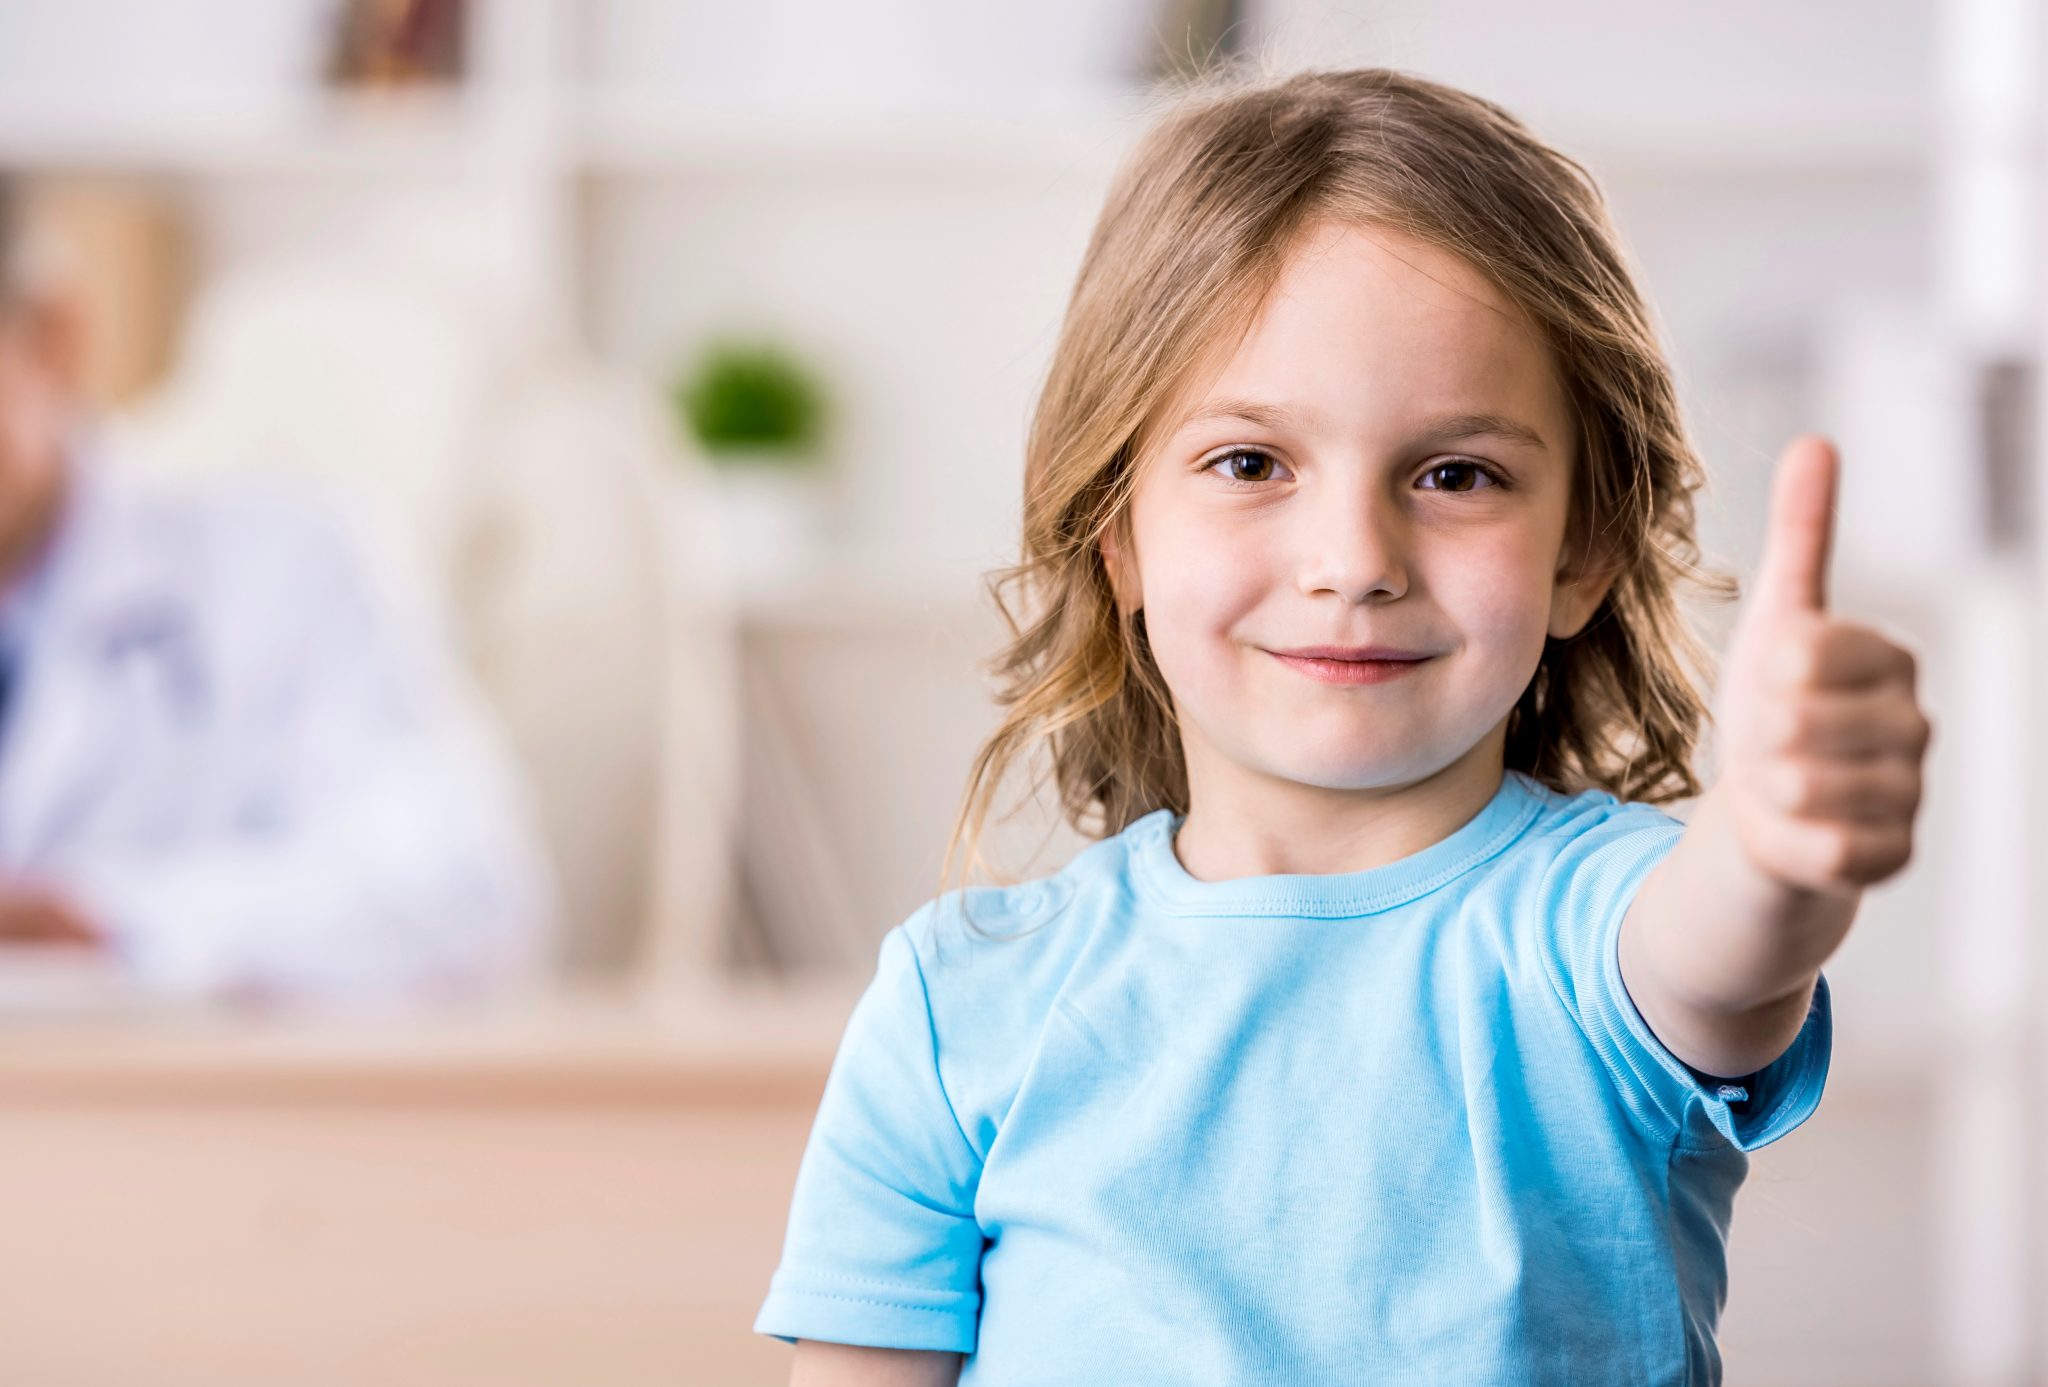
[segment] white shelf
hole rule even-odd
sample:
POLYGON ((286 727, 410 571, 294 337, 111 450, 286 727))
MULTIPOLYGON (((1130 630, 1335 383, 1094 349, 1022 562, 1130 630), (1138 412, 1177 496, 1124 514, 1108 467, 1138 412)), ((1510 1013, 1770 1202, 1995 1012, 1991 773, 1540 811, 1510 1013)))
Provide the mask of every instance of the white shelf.
POLYGON ((928 168, 954 176, 982 169, 998 174, 1110 166, 1123 153, 1138 118, 1136 103, 1105 102, 1086 111, 1036 115, 786 114, 620 94, 593 95, 567 103, 568 114, 521 121, 477 92, 425 91, 400 93, 308 93, 294 100, 182 102, 127 109, 0 99, 0 165, 32 171, 131 170, 215 176, 302 172, 326 173, 431 171, 455 166, 525 139, 532 157, 559 157, 566 168, 608 173, 785 169, 812 171, 847 165, 928 168))
POLYGON ((633 173, 693 170, 750 172, 766 168, 820 171, 848 165, 938 169, 956 177, 979 169, 1005 175, 1023 171, 1059 172, 1075 166, 1110 166, 1124 151, 1138 118, 1139 101, 1109 99, 1084 109, 1018 115, 873 113, 838 115, 734 108, 650 95, 617 92, 588 94, 578 105, 577 129, 571 144, 575 159, 592 171, 633 173))
POLYGON ((1845 121, 1806 123, 1796 127, 1763 123, 1738 117, 1713 122, 1698 117, 1663 121, 1653 117, 1632 120, 1624 126, 1606 118, 1565 116, 1534 122, 1539 137, 1591 165, 1597 178, 1604 169, 1633 172, 1761 174, 1808 172, 1864 172, 1918 174, 1931 171, 1934 155, 1933 143, 1924 132, 1845 121))
POLYGON ((125 109, 0 100, 0 165, 36 171, 145 171, 220 176, 299 171, 321 173, 432 171, 461 165, 490 146, 498 131, 485 104, 475 93, 451 90, 360 94, 309 92, 290 100, 181 102, 125 109))
MULTIPOLYGON (((607 175, 780 172, 813 174, 839 168, 1002 176, 1113 168, 1145 125, 1149 98, 1140 91, 1012 114, 957 112, 837 112, 735 107, 651 93, 566 87, 559 100, 521 109, 479 89, 355 94, 313 90, 288 99, 185 101, 133 108, 0 98, 0 166, 37 171, 132 170, 226 177, 282 173, 386 173, 457 168, 487 153, 521 149, 530 159, 559 158, 564 169, 607 175)), ((1930 168, 1935 153, 1926 135, 1853 124, 1793 129, 1683 121, 1614 123, 1566 117, 1540 123, 1542 137, 1599 168, 1770 174, 1814 169, 1918 173, 1930 168)))

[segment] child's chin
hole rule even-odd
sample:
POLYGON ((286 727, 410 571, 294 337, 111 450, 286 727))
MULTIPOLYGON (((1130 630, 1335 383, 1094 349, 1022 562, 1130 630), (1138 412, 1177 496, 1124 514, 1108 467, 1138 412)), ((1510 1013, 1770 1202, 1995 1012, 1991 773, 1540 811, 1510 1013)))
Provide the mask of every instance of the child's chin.
POLYGON ((1281 773, 1299 784, 1330 790, 1368 790, 1404 785, 1427 777, 1432 765, 1412 746, 1400 748, 1346 746, 1325 748, 1321 754, 1303 753, 1301 748, 1293 748, 1281 773))

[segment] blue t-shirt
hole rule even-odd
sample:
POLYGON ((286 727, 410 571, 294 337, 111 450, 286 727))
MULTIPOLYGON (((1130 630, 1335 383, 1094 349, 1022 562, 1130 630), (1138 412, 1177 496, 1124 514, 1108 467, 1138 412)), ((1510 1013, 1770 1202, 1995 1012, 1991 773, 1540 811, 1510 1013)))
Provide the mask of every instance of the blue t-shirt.
POLYGON ((1591 789, 1568 797, 1511 770, 1488 805, 1447 839, 1364 872, 1196 880, 1174 856, 1175 814, 1162 808, 1082 851, 1054 877, 990 888, 948 894, 886 935, 876 976, 848 1022, 799 1171, 783 1256, 754 1329, 783 1338, 966 1352, 962 1384, 1546 1384, 1717 1384, 1730 1207, 1752 1150, 1787 1133, 1817 1105, 1832 1037, 1826 981, 1788 1053, 1743 1085, 1698 1077, 1660 1044, 1630 1003, 1618 971, 1617 929, 1636 888, 1685 828, 1663 810, 1591 789))

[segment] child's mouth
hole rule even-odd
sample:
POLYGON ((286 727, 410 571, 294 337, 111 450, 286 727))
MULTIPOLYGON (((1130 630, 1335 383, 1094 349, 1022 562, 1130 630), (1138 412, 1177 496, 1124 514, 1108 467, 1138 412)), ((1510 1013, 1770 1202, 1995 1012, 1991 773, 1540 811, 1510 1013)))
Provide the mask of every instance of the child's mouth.
POLYGON ((1269 652, 1284 665, 1318 682, 1348 685, 1375 684, 1396 679, 1428 661, 1429 656, 1394 659, 1357 659, 1269 652))

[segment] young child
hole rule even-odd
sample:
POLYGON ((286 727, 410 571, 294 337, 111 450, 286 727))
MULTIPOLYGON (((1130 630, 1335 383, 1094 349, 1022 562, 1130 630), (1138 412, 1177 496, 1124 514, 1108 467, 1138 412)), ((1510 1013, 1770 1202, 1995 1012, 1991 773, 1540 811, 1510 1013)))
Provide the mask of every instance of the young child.
POLYGON ((1837 460, 1824 439, 1796 439, 1778 465, 1763 561, 1715 686, 1718 780, 1703 795, 1689 763, 1706 709, 1682 661, 1713 673, 1674 596, 1682 581, 1733 597, 1733 580, 1698 570, 1691 498, 1703 482, 1647 315, 1591 178, 1489 102, 1390 70, 1227 82, 1176 104, 1124 169, 1088 248, 1030 437, 1020 581, 1033 605, 1001 660, 1007 717, 977 761, 956 835, 970 863, 1003 771, 1042 750, 1072 822, 1096 841, 1049 879, 942 894, 885 937, 876 976, 849 1022, 799 1173, 784 1252, 755 1329, 798 1343, 796 1383, 1152 1384, 1335 1383, 1697 1384, 1718 1382, 1727 1229, 1748 1153, 1801 1124, 1820 1099, 1831 1043, 1824 961, 1844 937, 1864 889, 1906 864, 1931 726, 1915 703, 1913 656, 1876 631, 1829 616, 1824 595, 1837 460), (1685 822, 1655 806, 1699 795, 1685 822))

